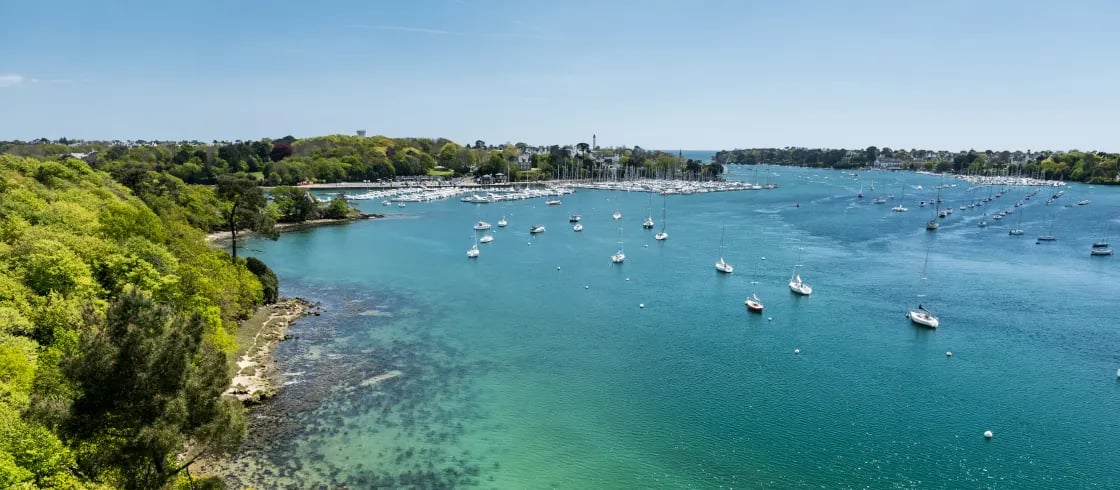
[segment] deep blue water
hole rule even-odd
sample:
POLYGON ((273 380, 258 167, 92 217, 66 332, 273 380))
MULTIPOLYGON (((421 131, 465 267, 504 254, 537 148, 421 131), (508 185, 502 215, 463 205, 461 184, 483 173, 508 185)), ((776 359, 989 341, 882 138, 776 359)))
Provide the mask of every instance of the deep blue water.
MULTIPOLYGON (((1074 185, 1050 207, 1043 204, 1048 188, 1005 219, 980 229, 981 210, 958 211, 957 205, 988 194, 952 179, 942 198, 956 210, 935 233, 923 229, 935 210, 917 203, 934 197, 938 177, 905 173, 861 173, 774 167, 775 190, 667 197, 669 241, 655 242, 663 197, 641 193, 580 191, 555 208, 536 200, 474 206, 450 200, 388 208, 366 200, 364 210, 391 213, 390 218, 284 234, 280 240, 248 244, 280 275, 283 293, 323 301, 324 315, 298 321, 276 355, 291 384, 279 398, 255 412, 258 436, 233 463, 239 483, 259 487, 328 485, 473 486, 492 488, 723 488, 788 487, 1120 488, 1120 340, 1113 314, 1120 294, 1118 257, 1089 257, 1089 246, 1107 227, 1120 231, 1120 189, 1074 185), (495 222, 504 214, 510 222, 474 261, 466 258, 476 219, 495 222), (914 327, 903 315, 920 301, 942 317, 937 331, 914 327), (795 297, 785 286, 800 252, 801 276, 816 289, 811 297, 795 297), (887 193, 903 197, 911 211, 897 214, 871 200, 887 193), (725 258, 737 267, 733 275, 716 274, 721 229, 726 229, 725 258), (753 289, 767 305, 763 315, 747 313, 742 301, 753 289), (611 265, 621 223, 627 262, 611 265), (566 218, 574 211, 584 215, 585 232, 573 234, 566 218), (1033 237, 1052 228, 1059 241, 1037 245, 1033 237), (1021 214, 1025 237, 1007 235, 1021 214), (648 212, 658 221, 654 231, 639 226, 648 212), (530 238, 528 226, 545 224, 549 231, 530 238), (376 376, 398 372, 399 376, 376 383, 376 376)), ((1010 208, 1028 189, 1014 189, 986 210, 1010 208)), ((756 168, 731 166, 728 177, 754 181, 756 168)))

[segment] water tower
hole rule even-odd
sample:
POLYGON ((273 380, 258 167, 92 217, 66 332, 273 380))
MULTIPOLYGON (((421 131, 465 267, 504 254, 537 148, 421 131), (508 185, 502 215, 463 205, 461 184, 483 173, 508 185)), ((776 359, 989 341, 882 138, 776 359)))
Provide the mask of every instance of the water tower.
POLYGON ((365 137, 366 135, 366 130, 362 129, 360 129, 356 131, 356 132, 359 137, 365 137))

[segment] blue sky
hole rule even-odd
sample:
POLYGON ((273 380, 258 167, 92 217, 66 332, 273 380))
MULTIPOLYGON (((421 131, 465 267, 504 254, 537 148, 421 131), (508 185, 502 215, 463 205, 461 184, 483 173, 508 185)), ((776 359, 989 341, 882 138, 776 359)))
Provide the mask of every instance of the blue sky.
POLYGON ((696 149, 797 146, 956 149, 1093 149, 1120 152, 1120 36, 1115 35, 1120 1, 916 1, 732 0, 566 1, 420 0, 410 1, 112 1, 0 0, 0 139, 76 137, 91 139, 234 139, 350 133, 360 128, 374 134, 542 144, 588 142, 594 132, 600 145, 696 149))

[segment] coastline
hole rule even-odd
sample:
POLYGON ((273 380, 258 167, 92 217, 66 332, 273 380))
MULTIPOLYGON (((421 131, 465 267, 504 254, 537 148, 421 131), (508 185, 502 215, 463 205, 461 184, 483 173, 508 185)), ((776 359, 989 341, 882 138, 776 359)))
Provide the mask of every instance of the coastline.
POLYGON ((319 306, 305 299, 298 298, 284 298, 272 305, 266 305, 258 309, 251 318, 243 322, 239 327, 237 333, 239 348, 236 361, 237 370, 224 394, 233 396, 247 406, 257 405, 278 394, 282 386, 273 356, 273 351, 279 342, 290 339, 287 333, 288 328, 298 319, 309 315, 320 315, 319 306))
MULTIPOLYGON (((294 223, 277 223, 274 228, 281 233, 323 226, 345 224, 357 221, 371 219, 384 218, 386 215, 374 213, 360 213, 350 217, 338 219, 317 219, 294 223)), ((231 233, 226 231, 208 233, 205 238, 205 242, 210 243, 223 242, 231 239, 231 233)), ((240 230, 239 236, 243 234, 247 235, 253 233, 247 230, 240 230)))

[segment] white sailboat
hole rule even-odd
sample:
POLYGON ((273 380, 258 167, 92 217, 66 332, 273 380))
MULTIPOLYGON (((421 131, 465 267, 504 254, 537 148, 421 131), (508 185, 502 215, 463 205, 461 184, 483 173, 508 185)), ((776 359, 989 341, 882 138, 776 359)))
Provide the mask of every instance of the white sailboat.
POLYGON ((584 228, 582 224, 577 222, 573 226, 573 228, 572 228, 574 232, 579 232, 583 231, 584 228))
POLYGON ((934 208, 934 213, 930 220, 926 223, 926 229, 929 231, 936 231, 939 227, 938 216, 939 218, 938 209, 939 203, 941 203, 941 190, 942 186, 939 182, 936 202, 934 208))
POLYGON ((470 249, 469 248, 466 255, 469 259, 473 259, 479 257, 480 251, 478 247, 478 242, 472 234, 472 239, 473 243, 470 249))
POLYGON ((652 229, 655 224, 652 218, 652 199, 653 195, 651 192, 649 200, 649 204, 647 207, 647 218, 643 222, 642 226, 646 229, 652 229))
MULTIPOLYGON (((931 328, 935 328, 939 327, 939 318, 921 304, 919 304, 916 310, 909 310, 906 316, 915 324, 931 328)), ((921 281, 927 281, 926 272, 928 264, 929 250, 927 249, 926 257, 922 272, 921 281)))
POLYGON ((898 205, 892 208, 892 212, 906 212, 909 210, 903 205, 904 201, 905 191, 905 186, 904 184, 900 197, 898 205))
POLYGON ((1009 236, 1020 236, 1024 234, 1024 230, 1021 227, 1023 212, 1021 209, 1017 214, 1018 217, 1016 226, 1008 231, 1009 236))
POLYGON ((494 238, 492 235, 488 234, 484 234, 483 236, 479 238, 479 243, 488 243, 493 242, 494 238))
POLYGON ((803 282, 803 281, 797 271, 797 269, 803 265, 799 263, 802 249, 799 249, 798 259, 798 263, 795 264, 791 273, 791 277, 788 284, 791 291, 792 292, 800 295, 807 296, 811 294, 813 290, 811 286, 803 282))
POLYGON ((619 248, 617 252, 611 256, 612 263, 623 263, 625 259, 624 246, 622 232, 623 234, 623 229, 620 225, 619 230, 619 248))
POLYGON ((715 264, 716 270, 723 273, 732 273, 734 269, 732 265, 726 262, 725 261, 723 255, 724 248, 724 244, 725 228, 721 228, 721 235, 720 254, 719 258, 715 264))
POLYGON ((612 218, 616 220, 617 220, 621 219, 622 215, 621 212, 616 210, 612 215, 612 218))
MULTIPOLYGON (((764 310, 764 305, 758 297, 756 292, 753 289, 757 287, 758 281, 757 282, 758 263, 756 263, 756 267, 752 276, 752 294, 746 298, 744 302, 749 311, 756 313, 760 313, 764 310)), ((759 262, 766 259, 765 257, 761 257, 759 262)))
POLYGON ((505 217, 503 215, 499 221, 497 221, 497 226, 500 227, 504 227, 508 226, 508 222, 505 217))
POLYGON ((668 239, 669 235, 666 231, 666 204, 667 198, 663 194, 663 204, 662 223, 662 227, 660 232, 655 235, 655 240, 662 241, 668 239))
POLYGON ((759 313, 763 312, 764 306, 758 297, 756 293, 752 293, 751 295, 746 298, 744 302, 749 311, 759 313))

